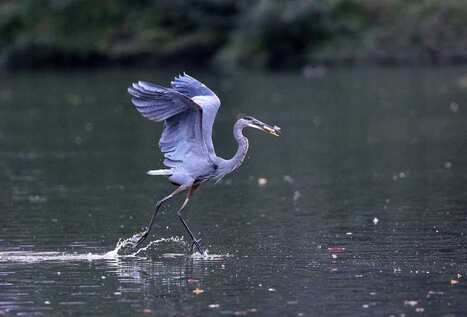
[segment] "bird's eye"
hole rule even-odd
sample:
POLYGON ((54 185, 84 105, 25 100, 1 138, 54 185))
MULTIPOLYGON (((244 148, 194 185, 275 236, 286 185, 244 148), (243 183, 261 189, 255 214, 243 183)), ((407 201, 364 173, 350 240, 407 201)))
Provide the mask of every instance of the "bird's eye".
POLYGON ((250 116, 244 116, 243 118, 246 120, 250 120, 250 121, 254 120, 254 118, 250 116))

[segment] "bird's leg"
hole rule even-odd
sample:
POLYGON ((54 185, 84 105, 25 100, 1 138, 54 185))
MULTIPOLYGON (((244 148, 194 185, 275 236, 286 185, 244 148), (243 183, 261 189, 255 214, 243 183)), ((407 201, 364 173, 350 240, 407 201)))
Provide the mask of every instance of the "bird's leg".
POLYGON ((173 192, 167 196, 156 202, 155 206, 155 210, 148 227, 146 229, 143 233, 133 236, 132 240, 131 242, 137 247, 146 239, 150 231, 155 220, 157 214, 161 206, 167 201, 177 194, 181 192, 187 188, 188 187, 181 185, 183 186, 180 186, 173 192), (135 240, 137 241, 132 241, 135 240))
POLYGON ((201 239, 196 239, 194 235, 183 218, 181 213, 188 203, 193 193, 197 188, 199 186, 191 186, 188 191, 186 198, 182 205, 177 212, 177 215, 183 225, 190 236, 193 242, 193 247, 195 244, 198 250, 202 255, 204 253, 204 249, 202 247, 200 243, 201 239))

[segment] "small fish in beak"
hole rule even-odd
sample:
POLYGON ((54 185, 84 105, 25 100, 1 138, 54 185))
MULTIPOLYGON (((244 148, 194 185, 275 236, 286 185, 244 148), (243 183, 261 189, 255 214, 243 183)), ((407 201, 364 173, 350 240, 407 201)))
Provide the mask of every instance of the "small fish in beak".
POLYGON ((266 125, 263 128, 264 131, 269 133, 275 136, 280 136, 280 131, 281 131, 280 127, 279 127, 275 125, 271 127, 272 126, 266 125))
POLYGON ((264 132, 271 134, 275 136, 279 136, 281 131, 281 128, 275 125, 273 126, 270 125, 262 122, 252 117, 244 117, 244 119, 249 121, 248 126, 261 130, 264 132))

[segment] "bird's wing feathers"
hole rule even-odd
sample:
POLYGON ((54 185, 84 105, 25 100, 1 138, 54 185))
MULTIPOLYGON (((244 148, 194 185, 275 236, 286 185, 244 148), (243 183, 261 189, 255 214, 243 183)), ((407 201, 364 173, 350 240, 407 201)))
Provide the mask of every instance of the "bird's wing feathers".
POLYGON ((204 106, 202 102, 198 102, 196 93, 205 93, 209 91, 212 97, 219 98, 203 84, 187 75, 177 77, 172 84, 172 89, 145 82, 134 83, 127 91, 133 96, 132 102, 140 113, 147 118, 154 121, 164 121, 164 129, 159 142, 160 148, 165 158, 164 163, 167 167, 174 168, 183 164, 184 160, 207 159, 213 158, 214 153, 211 136, 211 131, 218 105, 213 110, 209 103, 204 106), (202 126, 206 123, 207 127, 202 126))
POLYGON ((203 111, 202 120, 202 133, 211 159, 215 159, 215 152, 212 140, 212 132, 213 126, 218 110, 220 107, 220 101, 217 95, 205 85, 196 79, 185 73, 175 78, 171 83, 172 88, 189 97, 196 103, 200 105, 203 111))
POLYGON ((145 117, 154 121, 161 121, 169 118, 190 108, 199 108, 200 106, 187 97, 175 90, 166 88, 161 86, 150 83, 140 81, 137 83, 133 83, 128 89, 129 94, 133 96, 131 100, 138 111, 145 117))
POLYGON ((182 164, 186 160, 190 160, 201 159, 206 160, 209 156, 205 142, 202 135, 202 116, 201 111, 192 110, 188 110, 178 114, 166 120, 165 119, 164 128, 159 143, 160 148, 163 153, 165 158, 164 163, 167 167, 174 168, 182 164))
POLYGON ((191 98, 198 96, 213 96, 217 97, 213 91, 212 91, 205 85, 196 79, 185 73, 174 78, 174 79, 171 83, 171 87, 176 90, 185 95, 191 98))

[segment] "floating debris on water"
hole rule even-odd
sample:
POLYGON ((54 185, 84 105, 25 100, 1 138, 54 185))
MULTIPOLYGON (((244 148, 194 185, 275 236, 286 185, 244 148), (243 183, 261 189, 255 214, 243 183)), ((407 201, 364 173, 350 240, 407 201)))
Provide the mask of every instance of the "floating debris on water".
POLYGON ((430 290, 426 296, 428 298, 432 297, 434 295, 444 295, 444 292, 442 291, 434 291, 430 290))
POLYGON ((81 145, 83 142, 83 138, 80 136, 76 136, 74 139, 74 143, 77 145, 81 145))
POLYGON ((268 291, 270 292, 274 292, 277 290, 274 288, 268 288, 268 291))
POLYGON ((377 225, 379 223, 379 219, 376 217, 374 217, 372 221, 374 225, 377 225))
POLYGON ((398 179, 402 179, 406 178, 408 173, 403 171, 402 171, 398 173, 397 173, 392 176, 393 181, 397 181, 398 179))
POLYGON ((418 301, 414 300, 405 300, 404 303, 405 306, 414 306, 418 305, 418 301))
POLYGON ((339 246, 332 246, 327 248, 327 250, 331 253, 330 255, 332 259, 337 259, 338 257, 337 253, 341 253, 345 251, 345 247, 339 246))
POLYGON ((299 198, 300 200, 301 194, 298 190, 297 190, 294 191, 293 200, 294 202, 298 201, 299 198))
POLYGON ((450 169, 452 167, 452 163, 448 161, 449 162, 445 162, 444 166, 446 169, 450 169))
POLYGON ((351 232, 346 232, 346 235, 350 236, 354 233, 351 232))
POLYGON ((459 105, 455 102, 451 102, 449 106, 450 111, 454 113, 456 113, 459 109, 459 105))
POLYGON ((345 247, 341 246, 331 246, 327 248, 328 251, 332 253, 340 253, 345 251, 345 247))
POLYGON ((294 183, 294 179, 290 176, 288 175, 284 175, 283 178, 283 180, 287 183, 291 184, 294 183))
POLYGON ((152 310, 148 308, 144 308, 146 309, 143 309, 143 314, 152 314, 152 310))
POLYGON ((199 288, 197 288, 192 291, 192 292, 197 295, 204 293, 204 290, 199 288))
POLYGON ((220 306, 220 304, 209 304, 208 307, 211 308, 219 308, 220 306))
POLYGON ((259 186, 262 186, 260 187, 267 185, 268 181, 268 179, 267 178, 260 177, 257 181, 259 186))
POLYGON ((452 279, 451 281, 450 279, 450 284, 453 285, 459 284, 459 280, 452 279))

